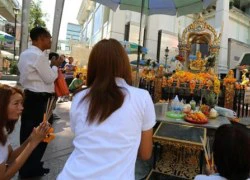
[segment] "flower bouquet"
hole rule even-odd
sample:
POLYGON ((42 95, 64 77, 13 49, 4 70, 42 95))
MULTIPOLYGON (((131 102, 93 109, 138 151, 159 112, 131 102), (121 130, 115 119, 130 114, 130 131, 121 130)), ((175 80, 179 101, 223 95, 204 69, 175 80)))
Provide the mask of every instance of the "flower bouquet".
POLYGON ((186 61, 185 60, 185 59, 182 55, 178 55, 174 57, 179 61, 182 62, 186 61))

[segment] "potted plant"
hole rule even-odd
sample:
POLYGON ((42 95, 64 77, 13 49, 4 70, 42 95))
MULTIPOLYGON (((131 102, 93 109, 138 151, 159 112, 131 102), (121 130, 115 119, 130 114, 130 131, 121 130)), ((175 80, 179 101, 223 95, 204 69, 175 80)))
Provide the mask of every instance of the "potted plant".
POLYGON ((215 118, 219 115, 218 114, 217 112, 214 108, 217 103, 217 95, 213 92, 209 92, 211 93, 208 93, 205 95, 206 105, 209 106, 209 112, 208 116, 211 118, 215 118))
POLYGON ((205 94, 205 98, 206 104, 207 105, 211 108, 215 108, 214 107, 217 103, 217 96, 214 92, 210 91, 212 92, 205 94))

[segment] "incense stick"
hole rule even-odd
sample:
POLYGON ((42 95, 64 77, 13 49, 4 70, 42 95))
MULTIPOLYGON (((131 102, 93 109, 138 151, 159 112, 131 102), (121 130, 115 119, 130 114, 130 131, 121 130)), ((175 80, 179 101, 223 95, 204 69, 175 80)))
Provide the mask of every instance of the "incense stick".
POLYGON ((209 167, 210 169, 210 165, 208 155, 206 148, 206 146, 205 142, 201 136, 200 138, 203 146, 205 157, 205 161, 206 159, 207 164, 209 167))
POLYGON ((52 107, 54 99, 54 98, 53 96, 50 100, 49 111, 48 110, 48 115, 47 119, 49 119, 51 117, 52 113, 52 107))
POLYGON ((207 136, 207 146, 208 158, 211 159, 210 148, 209 136, 208 138, 207 136))
POLYGON ((48 100, 45 113, 46 117, 45 117, 47 120, 47 113, 49 105, 49 101, 48 100))
MULTIPOLYGON (((53 106, 56 101, 55 97, 51 97, 53 98, 49 98, 47 102, 46 108, 43 118, 43 122, 48 122, 48 121, 50 118, 53 112, 53 107, 55 106, 53 106)), ((53 135, 53 131, 54 131, 52 127, 51 126, 46 137, 43 141, 48 143, 56 137, 53 135)))
POLYGON ((49 100, 47 103, 45 112, 43 116, 43 122, 46 122, 47 120, 47 113, 49 104, 49 100))
POLYGON ((54 104, 55 98, 53 97, 51 98, 49 98, 47 103, 46 110, 44 114, 44 115, 43 119, 44 117, 43 121, 48 121, 52 114, 53 109, 52 108, 53 102, 54 104))
POLYGON ((212 156, 212 162, 211 167, 214 168, 214 159, 213 152, 211 156, 212 156))

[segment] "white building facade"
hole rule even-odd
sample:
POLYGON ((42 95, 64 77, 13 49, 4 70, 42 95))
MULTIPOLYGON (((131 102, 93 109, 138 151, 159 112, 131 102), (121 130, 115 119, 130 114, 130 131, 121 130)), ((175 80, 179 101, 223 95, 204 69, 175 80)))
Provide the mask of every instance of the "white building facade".
MULTIPOLYGON (((104 38, 113 38, 121 41, 126 40, 132 42, 138 43, 140 14, 135 12, 120 10, 119 9, 115 12, 104 6, 89 0, 83 0, 83 1, 79 10, 77 20, 82 26, 81 34, 80 36, 81 40, 87 44, 87 46, 92 47, 95 43, 104 38)), ((140 44, 147 48, 148 48, 148 53, 145 58, 157 60, 164 63, 165 48, 168 47, 170 51, 168 57, 169 61, 175 57, 178 53, 178 33, 181 34, 185 27, 186 27, 193 22, 195 15, 182 16, 180 17, 164 15, 157 15, 145 16, 144 14, 142 25, 142 36, 140 44)), ((238 9, 233 7, 229 7, 230 0, 218 0, 203 12, 203 16, 209 24, 213 26, 218 32, 222 32, 222 37, 219 58, 219 73, 226 74, 229 68, 228 55, 228 41, 230 38, 246 44, 250 44, 250 16, 238 9)))

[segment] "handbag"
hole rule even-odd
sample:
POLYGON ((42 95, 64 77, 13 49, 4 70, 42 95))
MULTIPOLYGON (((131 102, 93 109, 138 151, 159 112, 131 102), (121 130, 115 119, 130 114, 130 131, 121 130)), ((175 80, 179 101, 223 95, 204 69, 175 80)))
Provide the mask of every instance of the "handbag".
POLYGON ((57 80, 56 78, 54 85, 55 83, 55 92, 57 97, 64 96, 68 96, 70 93, 67 85, 63 74, 61 70, 58 70, 58 75, 57 80))

